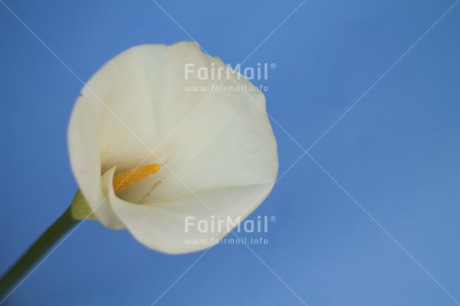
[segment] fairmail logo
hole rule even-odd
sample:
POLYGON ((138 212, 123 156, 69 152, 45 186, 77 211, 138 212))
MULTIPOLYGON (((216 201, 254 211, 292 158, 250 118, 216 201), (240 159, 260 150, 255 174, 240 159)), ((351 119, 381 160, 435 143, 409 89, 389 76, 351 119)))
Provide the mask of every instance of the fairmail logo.
POLYGON ((244 220, 240 217, 233 217, 228 216, 225 218, 221 218, 214 216, 204 219, 199 219, 194 216, 187 216, 184 220, 184 229, 186 233, 192 232, 207 233, 213 233, 228 232, 235 228, 238 233, 244 232, 245 233, 266 233, 269 231, 270 223, 276 222, 276 217, 272 216, 258 216, 254 219, 248 219, 244 220))

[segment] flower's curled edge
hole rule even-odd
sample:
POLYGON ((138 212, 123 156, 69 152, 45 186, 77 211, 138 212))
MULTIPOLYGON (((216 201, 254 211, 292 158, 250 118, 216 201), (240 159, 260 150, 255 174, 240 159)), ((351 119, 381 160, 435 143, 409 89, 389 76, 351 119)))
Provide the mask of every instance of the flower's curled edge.
POLYGON ((266 113, 264 95, 240 75, 234 73, 211 77, 211 70, 229 71, 219 58, 204 54, 195 42, 182 42, 170 46, 160 45, 143 45, 132 48, 115 57, 101 68, 84 87, 72 113, 68 131, 68 138, 71 166, 80 189, 72 206, 73 217, 96 219, 111 229, 128 229, 136 239, 146 246, 162 252, 175 254, 192 252, 210 247, 229 232, 234 226, 202 231, 195 226, 185 227, 185 218, 192 217, 196 220, 224 220, 247 217, 266 198, 273 186, 278 172, 278 160, 275 138, 266 113), (162 170, 115 194, 113 184, 114 175, 146 164, 159 164, 162 170), (198 72, 208 68, 208 78, 203 78, 198 72), (191 239, 201 239, 199 243, 185 243, 191 239))

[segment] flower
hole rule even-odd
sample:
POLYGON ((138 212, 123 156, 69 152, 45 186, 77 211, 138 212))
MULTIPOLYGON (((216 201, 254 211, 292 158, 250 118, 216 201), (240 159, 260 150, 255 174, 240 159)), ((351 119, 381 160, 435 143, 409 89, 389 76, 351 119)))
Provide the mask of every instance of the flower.
POLYGON ((184 227, 184 220, 191 216, 197 220, 246 218, 264 200, 273 187, 278 172, 278 162, 275 138, 265 110, 265 97, 250 82, 225 66, 219 58, 203 54, 195 42, 181 42, 170 46, 160 45, 145 45, 134 47, 118 55, 102 67, 84 87, 72 113, 68 131, 68 141, 71 166, 80 190, 71 206, 75 218, 85 219, 85 209, 91 213, 90 217, 113 229, 126 229, 142 244, 161 252, 179 254, 205 249, 227 234, 235 225, 204 231, 192 226, 184 227), (186 243, 191 238, 201 239, 202 243, 186 243), (218 75, 211 71, 226 72, 218 75), (204 77, 205 68, 209 73, 204 77))

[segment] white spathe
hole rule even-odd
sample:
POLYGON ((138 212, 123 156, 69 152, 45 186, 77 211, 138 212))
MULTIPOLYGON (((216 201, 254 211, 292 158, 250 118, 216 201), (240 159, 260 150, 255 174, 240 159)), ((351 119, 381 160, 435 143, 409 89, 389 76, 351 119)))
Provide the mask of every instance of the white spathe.
POLYGON ((245 79, 236 73, 228 80, 226 74, 203 79, 196 73, 185 74, 186 64, 193 64, 193 69, 227 69, 220 59, 204 54, 196 43, 182 42, 170 46, 160 45, 143 45, 132 48, 115 57, 101 68, 84 87, 72 113, 68 133, 71 166, 81 191, 95 217, 106 226, 113 229, 127 228, 138 241, 151 248, 166 253, 186 253, 208 248, 228 233, 227 227, 202 232, 192 226, 185 232, 184 219, 192 215, 196 220, 209 219, 245 218, 264 200, 273 187, 278 172, 278 160, 275 138, 266 113, 264 95, 245 79), (161 164, 160 171, 116 194, 112 191, 114 174, 152 163, 161 164))

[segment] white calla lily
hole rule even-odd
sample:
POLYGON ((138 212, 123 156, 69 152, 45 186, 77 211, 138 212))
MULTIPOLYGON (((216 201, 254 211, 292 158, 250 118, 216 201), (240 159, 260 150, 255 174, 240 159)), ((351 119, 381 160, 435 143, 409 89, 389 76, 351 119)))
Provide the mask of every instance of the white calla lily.
MULTIPOLYGON (((209 75, 205 80, 199 73, 185 73, 187 67, 193 67, 195 72, 201 69, 227 71, 227 67, 218 59, 202 53, 196 43, 182 42, 170 46, 160 45, 145 45, 132 48, 115 57, 99 70, 84 87, 72 113, 68 133, 71 166, 81 191, 93 216, 106 226, 113 229, 128 229, 136 239, 150 248, 168 253, 187 253, 210 247, 231 230, 234 225, 204 232, 194 227, 185 228, 184 221, 189 216, 199 219, 231 219, 245 218, 264 200, 273 187, 278 172, 278 162, 275 138, 266 113, 264 95, 240 75, 209 75), (201 243, 186 243, 186 239, 200 239, 201 243)), ((74 201, 74 216, 82 218, 82 203, 81 199, 74 201)))

